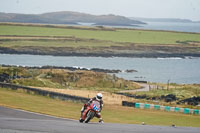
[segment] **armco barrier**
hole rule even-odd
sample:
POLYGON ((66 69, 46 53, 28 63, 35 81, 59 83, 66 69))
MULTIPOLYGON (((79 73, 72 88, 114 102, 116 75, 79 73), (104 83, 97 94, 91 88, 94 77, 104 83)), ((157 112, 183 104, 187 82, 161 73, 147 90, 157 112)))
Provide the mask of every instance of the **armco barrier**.
POLYGON ((154 105, 154 109, 159 110, 160 110, 160 105, 154 105))
POLYGON ((140 103, 140 108, 144 108, 144 103, 140 103))
POLYGON ((180 112, 184 113, 184 108, 180 108, 180 112))
POLYGON ((151 108, 150 107, 150 104, 144 104, 144 108, 147 109, 151 108))
POLYGON ((175 112, 180 112, 180 108, 176 107, 174 109, 175 112))
POLYGON ((135 103, 132 102, 122 101, 122 106, 135 107, 135 103))
POLYGON ((165 110, 165 106, 160 106, 160 110, 165 110))
POLYGON ((197 110, 194 110, 194 114, 198 115, 200 113, 199 110, 195 109, 197 110))
POLYGON ((140 108, 140 103, 135 103, 135 108, 140 108))
POLYGON ((189 114, 200 115, 200 110, 196 109, 183 108, 175 107, 165 106, 150 104, 139 103, 129 102, 123 101, 122 104, 123 106, 127 106, 132 107, 143 109, 150 109, 161 110, 175 112, 180 112, 185 114, 189 114))
POLYGON ((88 101, 90 99, 88 98, 81 97, 77 96, 74 96, 66 94, 56 92, 46 91, 48 90, 43 90, 36 88, 28 87, 17 85, 6 83, 4 83, 0 82, 0 87, 5 88, 10 88, 14 90, 21 89, 25 90, 29 93, 30 92, 32 92, 39 95, 46 96, 50 96, 48 97, 64 100, 79 101, 84 103, 88 101))
POLYGON ((189 114, 190 113, 190 109, 188 108, 184 108, 184 114, 189 114))
POLYGON ((171 107, 169 106, 165 106, 165 111, 170 111, 171 107))
POLYGON ((168 106, 170 107, 170 111, 174 111, 173 112, 175 111, 175 107, 172 107, 168 106))

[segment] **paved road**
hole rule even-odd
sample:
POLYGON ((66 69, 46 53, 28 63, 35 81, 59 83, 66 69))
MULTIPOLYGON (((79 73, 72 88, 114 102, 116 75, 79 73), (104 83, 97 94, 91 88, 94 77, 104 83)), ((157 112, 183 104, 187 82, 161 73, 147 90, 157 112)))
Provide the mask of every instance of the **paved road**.
POLYGON ((148 91, 149 91, 149 87, 153 88, 157 88, 156 87, 155 85, 151 85, 144 83, 137 83, 142 87, 140 89, 130 90, 126 90, 120 91, 121 93, 134 92, 148 91))
POLYGON ((0 133, 199 133, 200 128, 182 127, 178 127, 156 126, 143 125, 127 124, 116 124, 106 123, 102 124, 96 123, 88 123, 90 124, 80 123, 75 120, 64 119, 47 116, 24 111, 11 109, 3 107, 0 106, 0 133))

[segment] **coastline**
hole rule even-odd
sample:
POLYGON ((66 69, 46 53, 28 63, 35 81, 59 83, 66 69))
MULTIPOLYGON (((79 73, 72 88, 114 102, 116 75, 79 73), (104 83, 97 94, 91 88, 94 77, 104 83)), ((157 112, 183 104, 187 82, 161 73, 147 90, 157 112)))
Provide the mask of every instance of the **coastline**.
POLYGON ((64 56, 96 57, 119 57, 142 58, 166 58, 177 57, 181 58, 200 57, 200 40, 198 39, 200 34, 196 34, 192 35, 188 33, 182 34, 183 33, 165 31, 161 32, 151 30, 138 30, 122 29, 103 27, 78 27, 68 26, 66 27, 53 25, 53 29, 47 25, 42 25, 11 23, 13 24, 8 23, 6 24, 0 24, 1 28, 6 31, 0 35, 0 54, 18 54, 41 55, 64 56), (11 30, 14 28, 18 28, 15 33, 11 30), (37 33, 31 31, 33 30, 37 30, 37 33), (72 31, 78 33, 67 33, 72 31), (107 35, 102 37, 101 34, 107 35), (44 30, 46 34, 42 34, 44 30), (82 32, 80 37, 79 32, 82 32), (173 39, 175 35, 177 38, 173 39), (53 33, 49 33, 51 30, 53 33), (57 34, 53 34, 54 32, 57 34), (187 36, 187 40, 185 39, 187 36))
POLYGON ((171 83, 190 84, 199 83, 199 60, 200 58, 196 57, 188 57, 182 58, 178 57, 158 58, 153 58, 121 57, 91 57, 87 56, 83 57, 77 56, 58 56, 40 55, 20 54, 22 55, 12 54, 0 54, 1 65, 7 65, 28 66, 32 67, 37 66, 37 67, 48 66, 55 66, 58 68, 71 67, 71 69, 84 69, 90 70, 93 68, 98 68, 100 69, 93 69, 96 70, 102 69, 105 73, 105 69, 110 74, 112 70, 115 73, 113 70, 121 70, 121 72, 117 73, 116 76, 129 80, 135 80, 162 83, 167 83, 169 79, 171 83), (133 71, 131 70, 136 70, 137 72, 133 71), (109 72, 107 70, 109 68, 109 72))
POLYGON ((31 55, 42 55, 59 56, 69 56, 86 57, 120 57, 137 58, 195 58, 200 57, 200 53, 143 53, 145 52, 137 53, 112 53, 114 52, 108 53, 104 53, 104 51, 96 53, 90 52, 91 53, 87 52, 83 53, 84 52, 65 51, 67 52, 55 52, 49 51, 51 52, 45 51, 47 52, 42 52, 35 50, 37 51, 20 51, 4 48, 5 49, 0 48, 0 54, 15 54, 20 55, 24 54, 31 55))

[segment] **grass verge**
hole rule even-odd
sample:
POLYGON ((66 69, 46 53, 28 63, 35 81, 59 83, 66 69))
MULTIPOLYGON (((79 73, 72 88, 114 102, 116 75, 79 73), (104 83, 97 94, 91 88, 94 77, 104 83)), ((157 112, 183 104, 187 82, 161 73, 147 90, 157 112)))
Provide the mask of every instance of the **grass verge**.
MULTIPOLYGON (((105 106, 102 112, 102 115, 105 121, 106 122, 119 123, 140 124, 143 122, 150 125, 164 125, 169 126, 173 124, 175 124, 178 126, 185 126, 200 127, 200 116, 188 115, 177 113, 159 111, 151 110, 145 110, 137 109, 126 107, 110 105, 105 105, 105 106)), ((49 99, 51 98, 36 95, 28 94, 21 91, 15 91, 3 88, 0 88, 0 105, 15 108, 27 110, 56 116, 74 119, 79 119, 80 111, 82 104, 69 101, 62 101, 54 99, 49 99)))

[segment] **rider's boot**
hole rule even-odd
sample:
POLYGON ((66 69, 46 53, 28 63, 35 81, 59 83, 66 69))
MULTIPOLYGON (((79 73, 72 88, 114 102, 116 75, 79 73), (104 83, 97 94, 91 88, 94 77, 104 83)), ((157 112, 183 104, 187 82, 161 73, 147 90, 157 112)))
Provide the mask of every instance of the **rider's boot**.
POLYGON ((79 120, 80 123, 83 123, 84 120, 81 118, 79 120))
POLYGON ((104 123, 104 122, 102 118, 99 118, 99 123, 104 123))
POLYGON ((79 120, 80 123, 81 121, 81 124, 84 120, 82 118, 83 113, 85 109, 86 108, 82 107, 81 112, 81 116, 79 120))

